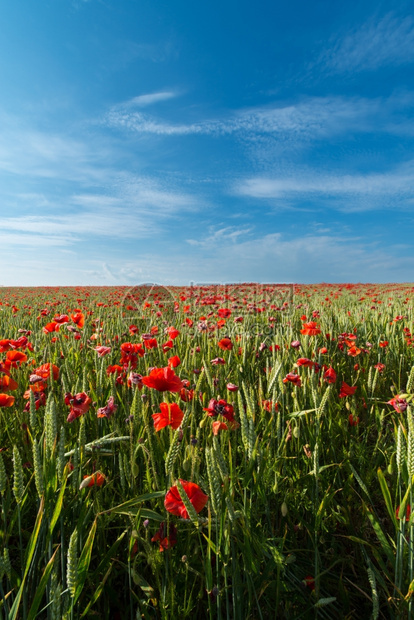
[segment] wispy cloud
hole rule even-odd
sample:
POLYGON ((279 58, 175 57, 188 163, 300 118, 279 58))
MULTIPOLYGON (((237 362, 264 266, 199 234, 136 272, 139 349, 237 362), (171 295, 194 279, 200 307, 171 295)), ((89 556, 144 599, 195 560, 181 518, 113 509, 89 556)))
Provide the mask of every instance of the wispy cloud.
POLYGON ((209 226, 207 235, 203 234, 202 238, 196 239, 187 239, 187 243, 192 246, 207 248, 217 244, 224 245, 235 243, 241 238, 249 234, 254 229, 247 227, 238 228, 231 226, 217 229, 213 226, 209 226))
POLYGON ((172 99, 178 96, 176 92, 170 91, 161 91, 142 95, 136 96, 123 104, 125 108, 138 107, 143 107, 164 101, 172 99))
POLYGON ((330 49, 326 50, 321 56, 318 64, 324 65, 330 71, 336 73, 344 73, 354 71, 375 70, 384 66, 396 66, 414 62, 414 21, 412 17, 398 17, 390 13, 379 19, 372 19, 358 28, 354 29, 331 45, 330 49))
POLYGON ((233 186, 236 194, 258 199, 264 199, 275 201, 279 206, 283 206, 283 201, 287 201, 285 205, 291 209, 297 199, 303 205, 303 201, 315 199, 320 200, 320 207, 324 205, 324 200, 329 199, 331 207, 348 212, 395 207, 409 206, 414 190, 414 160, 391 170, 380 173, 354 174, 347 174, 323 173, 305 168, 297 169, 289 175, 282 175, 278 178, 260 177, 249 178, 233 186))
MULTIPOLYGON (((161 231, 170 218, 181 218, 196 210, 201 202, 194 196, 177 190, 165 188, 154 180, 142 179, 132 177, 120 180, 119 185, 108 188, 114 195, 96 194, 78 194, 67 197, 63 206, 59 199, 51 200, 46 214, 27 215, 27 212, 19 217, 3 216, 1 230, 36 235, 40 237, 49 236, 49 242, 64 235, 67 243, 76 241, 84 237, 94 238, 103 237, 115 239, 147 237, 161 231)), ((29 202, 33 207, 33 199, 30 195, 29 202)), ((20 197, 20 208, 25 206, 20 197)))
POLYGON ((179 136, 197 134, 220 136, 234 134, 249 136, 264 134, 272 134, 284 139, 298 139, 305 140, 323 138, 348 132, 391 132, 399 133, 404 130, 404 118, 412 125, 411 121, 406 117, 413 106, 413 100, 411 96, 397 97, 369 99, 358 97, 317 97, 305 99, 293 104, 275 104, 263 107, 240 110, 222 118, 202 120, 190 123, 172 123, 138 111, 130 110, 123 103, 113 107, 106 116, 103 122, 109 126, 138 133, 171 136, 179 136))

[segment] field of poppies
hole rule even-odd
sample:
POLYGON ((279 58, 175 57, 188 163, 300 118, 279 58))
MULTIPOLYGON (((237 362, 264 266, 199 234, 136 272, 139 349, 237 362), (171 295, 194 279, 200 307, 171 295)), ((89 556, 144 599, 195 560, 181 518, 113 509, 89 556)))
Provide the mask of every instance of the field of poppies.
POLYGON ((104 619, 203 618, 229 620, 280 618, 410 618, 413 611, 414 575, 414 488, 414 340, 413 285, 239 285, 168 287, 145 285, 129 288, 0 288, 0 617, 13 620, 100 618, 104 619))

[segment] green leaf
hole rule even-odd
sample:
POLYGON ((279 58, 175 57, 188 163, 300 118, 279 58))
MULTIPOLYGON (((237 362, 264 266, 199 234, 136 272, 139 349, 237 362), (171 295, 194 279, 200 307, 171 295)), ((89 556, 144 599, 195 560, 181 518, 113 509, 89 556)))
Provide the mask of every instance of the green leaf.
POLYGON ((165 520, 165 516, 159 514, 152 510, 144 508, 141 508, 140 513, 141 518, 147 519, 151 519, 156 521, 161 522, 165 520))
POLYGON ((386 554, 390 562, 394 563, 395 559, 393 549, 392 549, 389 541, 383 531, 378 521, 374 515, 368 507, 363 503, 367 515, 374 529, 378 539, 382 546, 383 550, 386 554))
MULTIPOLYGON (((399 513, 400 519, 405 519, 406 513, 406 506, 409 499, 413 483, 414 475, 400 505, 399 509, 399 513)), ((395 513, 394 512, 394 516, 396 527, 398 527, 395 513)))
POLYGON ((163 491, 158 491, 147 493, 136 498, 123 503, 108 510, 102 512, 99 514, 113 513, 117 514, 128 513, 126 514, 132 513, 131 509, 146 501, 160 498, 165 496, 166 492, 165 490, 163 491))
POLYGON ((56 555, 59 548, 57 548, 53 555, 46 566, 44 570, 40 581, 38 586, 37 586, 34 598, 28 615, 26 620, 34 620, 35 618, 45 590, 47 584, 51 573, 56 555))
POLYGON ((134 583, 140 587, 148 598, 152 597, 154 594, 154 590, 143 577, 139 574, 133 568, 132 572, 132 576, 134 583))
POLYGON ((386 481, 381 469, 379 468, 377 473, 381 488, 381 489, 389 515, 395 527, 398 528, 398 525, 394 509, 392 503, 391 497, 386 481))
POLYGON ((91 558, 92 549, 95 535, 97 527, 97 518, 95 518, 90 531, 87 539, 81 553, 78 564, 77 573, 77 586, 74 598, 74 604, 78 599, 84 586, 91 558))
POLYGON ((101 594, 104 588, 106 582, 112 570, 113 564, 113 562, 109 567, 106 573, 103 578, 99 583, 99 584, 92 597, 85 609, 81 615, 82 619, 89 611, 93 604, 97 601, 101 594))
POLYGON ((62 510, 64 494, 66 487, 67 481, 67 477, 63 483, 60 490, 55 507, 49 526, 49 535, 51 535, 62 510))
POLYGON ((26 578, 30 568, 31 563, 35 550, 37 542, 44 513, 44 496, 42 496, 34 528, 26 551, 27 557, 23 578, 18 591, 9 615, 8 620, 16 620, 21 600, 25 587, 26 578))

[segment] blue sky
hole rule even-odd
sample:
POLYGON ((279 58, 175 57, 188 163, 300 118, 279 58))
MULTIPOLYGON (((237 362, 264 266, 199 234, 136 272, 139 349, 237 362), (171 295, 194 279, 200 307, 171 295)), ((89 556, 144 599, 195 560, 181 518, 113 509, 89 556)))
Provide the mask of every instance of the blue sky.
POLYGON ((185 284, 192 282, 414 282, 414 13, 411 2, 334 2, 214 0, 206 4, 177 0, 41 0, 6 0, 0 4, 0 285, 134 285, 142 283, 185 284))

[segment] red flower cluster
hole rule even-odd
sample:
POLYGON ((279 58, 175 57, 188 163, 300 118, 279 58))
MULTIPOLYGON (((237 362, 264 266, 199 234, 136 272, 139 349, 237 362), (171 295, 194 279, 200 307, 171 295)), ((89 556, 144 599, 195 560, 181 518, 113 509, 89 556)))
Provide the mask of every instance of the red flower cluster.
POLYGON ((234 431, 240 424, 235 420, 234 415, 234 410, 233 406, 223 399, 217 400, 213 398, 209 402, 208 407, 204 409, 210 417, 215 417, 219 415, 223 416, 228 422, 229 426, 221 421, 217 420, 212 423, 213 434, 216 435, 222 430, 228 430, 229 427, 234 431))

